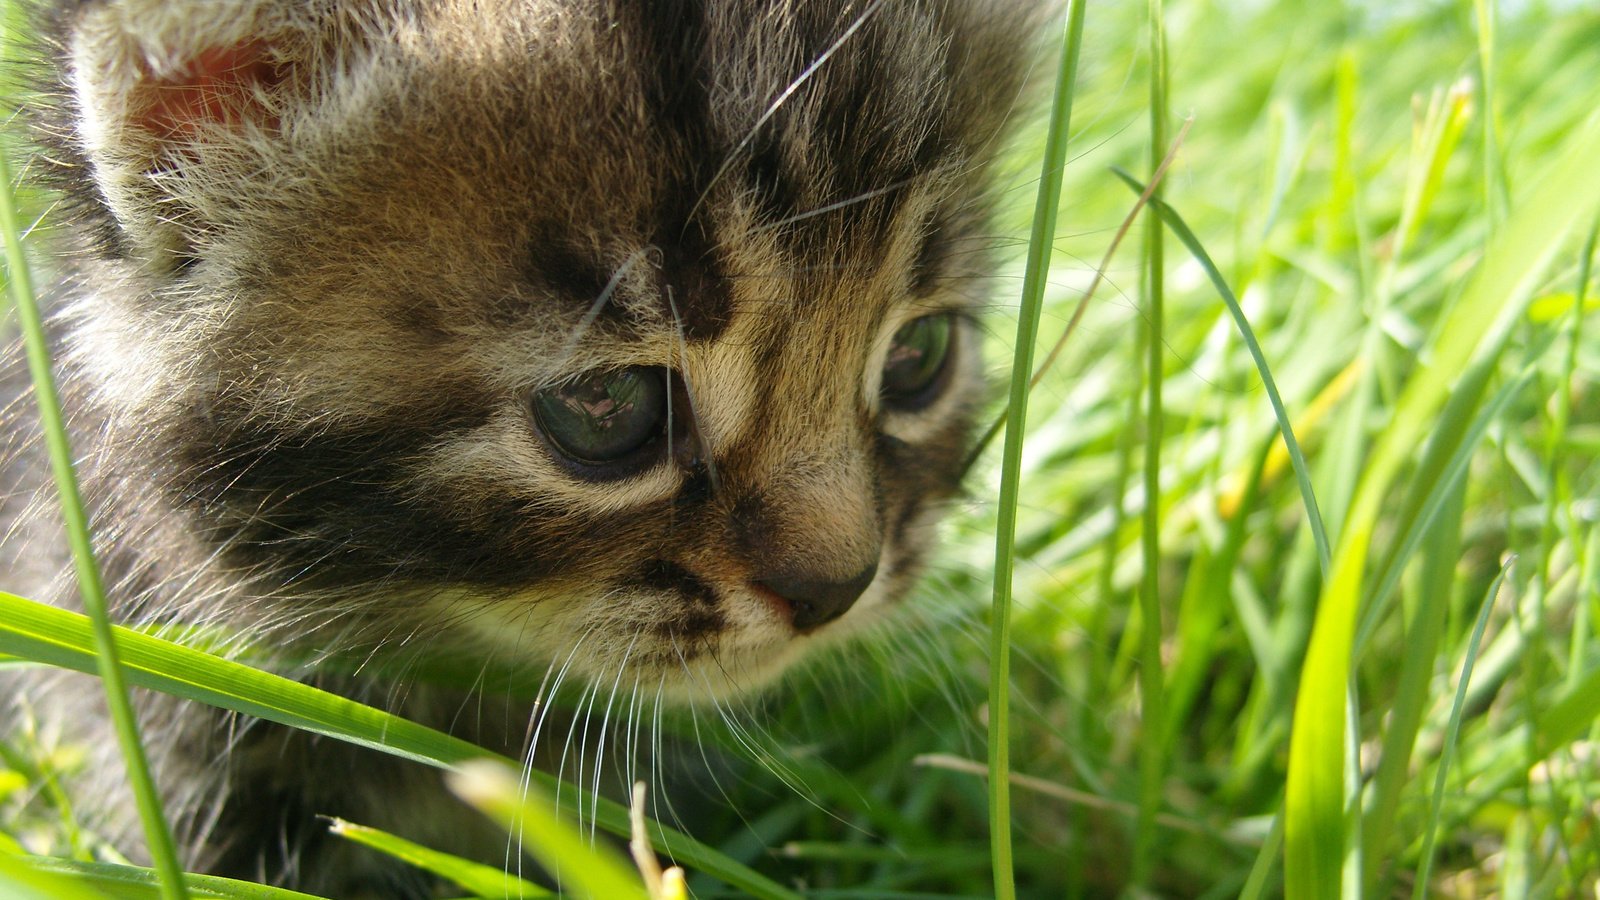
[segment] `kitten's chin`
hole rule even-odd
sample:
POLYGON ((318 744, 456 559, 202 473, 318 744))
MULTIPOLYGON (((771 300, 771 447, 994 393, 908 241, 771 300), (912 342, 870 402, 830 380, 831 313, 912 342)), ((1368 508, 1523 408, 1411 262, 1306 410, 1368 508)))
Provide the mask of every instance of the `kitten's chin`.
POLYGON ((770 686, 809 652, 803 645, 806 639, 799 638, 761 650, 736 650, 711 656, 705 656, 680 663, 670 671, 659 671, 660 699, 669 703, 681 705, 713 704, 754 693, 770 686))
POLYGON ((877 618, 883 597, 863 597, 861 607, 820 628, 804 633, 795 630, 789 619, 758 593, 722 598, 714 613, 663 616, 662 610, 683 602, 682 597, 648 595, 574 596, 577 592, 547 589, 494 598, 465 593, 434 599, 435 612, 441 620, 457 624, 458 639, 488 659, 548 666, 549 682, 613 685, 676 705, 715 703, 760 691, 772 685, 800 661, 859 632, 863 623, 877 618))

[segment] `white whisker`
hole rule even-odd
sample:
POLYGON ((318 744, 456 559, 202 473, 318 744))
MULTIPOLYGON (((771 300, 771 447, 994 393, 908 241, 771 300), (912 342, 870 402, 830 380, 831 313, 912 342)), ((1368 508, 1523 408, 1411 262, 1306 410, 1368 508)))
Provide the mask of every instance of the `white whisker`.
POLYGON ((839 37, 801 72, 772 102, 747 132, 745 136, 725 157, 722 163, 701 191, 685 220, 686 229, 715 186, 731 167, 741 153, 749 146, 761 129, 809 79, 829 61, 834 55, 867 21, 883 4, 886 0, 875 0, 857 16, 839 37))

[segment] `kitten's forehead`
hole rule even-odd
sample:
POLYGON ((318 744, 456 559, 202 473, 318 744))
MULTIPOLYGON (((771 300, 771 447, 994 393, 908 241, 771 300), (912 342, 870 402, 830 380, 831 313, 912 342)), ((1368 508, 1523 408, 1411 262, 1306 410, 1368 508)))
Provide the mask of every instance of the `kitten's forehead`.
POLYGON ((280 302, 346 307, 361 286, 388 319, 446 331, 466 318, 515 319, 519 310, 542 325, 604 316, 598 327, 667 323, 687 341, 715 337, 732 322, 739 281, 777 277, 798 283, 787 295, 810 307, 845 296, 826 288, 850 273, 906 262, 952 214, 975 200, 990 144, 1016 99, 1020 72, 1011 55, 1028 18, 985 5, 934 0, 863 4, 849 0, 664 0, 652 3, 413 0, 296 4, 251 0, 226 13, 197 9, 192 27, 137 37, 138 47, 106 34, 131 25, 93 6, 73 51, 80 104, 107 116, 135 114, 150 102, 137 71, 178 72, 207 48, 207 33, 278 61, 274 82, 236 94, 267 122, 264 131, 231 136, 213 124, 198 143, 157 153, 118 136, 135 132, 112 121, 89 137, 108 143, 95 168, 124 239, 158 256, 234 262, 226 292, 247 295, 257 286, 287 294, 280 302))
MULTIPOLYGON (((419 24, 395 93, 420 107, 404 117, 418 150, 425 153, 430 137, 461 144, 457 166, 477 164, 491 191, 498 187, 508 224, 521 226, 529 277, 541 287, 585 307, 605 294, 597 313, 624 319, 653 307, 689 341, 715 336, 732 321, 735 281, 775 277, 814 282, 798 291, 813 305, 836 295, 820 287, 847 274, 870 275, 901 230, 924 227, 931 196, 959 193, 972 156, 986 149, 993 109, 964 108, 947 85, 952 68, 977 63, 950 57, 952 39, 934 8, 905 3, 890 16, 876 5, 814 1, 806 4, 673 2, 599 4, 509 29, 495 4, 445 4, 432 13, 456 21, 448 28, 419 24)), ((539 9, 512 5, 513 15, 538 17, 539 9)))

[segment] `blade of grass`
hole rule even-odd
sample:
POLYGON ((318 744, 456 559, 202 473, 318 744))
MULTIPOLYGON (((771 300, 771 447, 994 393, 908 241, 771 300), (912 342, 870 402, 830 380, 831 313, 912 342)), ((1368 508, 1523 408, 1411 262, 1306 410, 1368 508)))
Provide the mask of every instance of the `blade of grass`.
POLYGON ((168 900, 183 900, 187 895, 174 843, 156 787, 153 782, 112 639, 108 605, 92 545, 88 522, 73 465, 73 458, 59 395, 56 389, 41 313, 37 304, 22 243, 8 158, 0 151, 0 230, 3 234, 10 292, 25 347, 39 415, 59 496, 61 513, 71 548, 81 597, 93 625, 99 672, 106 695, 108 707, 132 787, 149 854, 162 875, 163 895, 168 900))
POLYGON ((15 855, 0 848, 0 895, 12 900, 107 900, 106 895, 78 879, 41 870, 30 864, 30 857, 15 855))
MULTIPOLYGON (((152 869, 132 866, 72 861, 54 858, 31 856, 18 859, 30 870, 59 879, 68 879, 73 884, 87 886, 99 892, 90 896, 107 896, 122 900, 144 900, 158 896, 158 874, 152 869)), ((323 900, 317 896, 296 891, 214 876, 186 874, 184 878, 186 887, 194 897, 209 900, 323 900)), ((50 900, 71 900, 72 894, 50 895, 50 900)))
MULTIPOLYGON (((1469 423, 1495 370, 1484 365, 1455 387, 1439 421, 1447 431, 1432 438, 1415 474, 1409 479, 1405 503, 1397 520, 1401 541, 1391 542, 1380 571, 1377 590, 1366 599, 1355 642, 1354 658, 1359 659, 1370 635, 1388 609, 1388 599, 1441 502, 1449 493, 1444 484, 1460 476, 1482 431, 1473 429, 1468 440, 1451 439, 1449 431, 1469 423)), ((1392 303, 1393 285, 1402 254, 1427 217, 1448 164, 1471 112, 1467 88, 1459 83, 1444 92, 1435 91, 1423 116, 1415 122, 1405 193, 1393 249, 1381 274, 1376 316, 1384 316, 1392 303)), ((1373 341, 1382 341, 1376 319, 1367 332, 1373 341)), ((1375 358, 1376 349, 1368 349, 1363 356, 1375 358)), ((1481 415, 1475 420, 1486 428, 1487 420, 1481 415)))
MULTIPOLYGON (((1151 879, 1157 835, 1155 820, 1160 813, 1167 753, 1164 673, 1161 650, 1163 639, 1160 587, 1161 463, 1164 411, 1162 396, 1166 343, 1164 328, 1165 295, 1164 235, 1160 215, 1147 212, 1143 272, 1146 367, 1146 395, 1143 472, 1144 501, 1141 529, 1142 565, 1139 606, 1141 620, 1138 681, 1140 701, 1141 740, 1139 744, 1140 814, 1135 836, 1131 888, 1140 892, 1151 879)), ((1150 86, 1149 101, 1150 134, 1148 150, 1152 175, 1160 170, 1167 143, 1168 120, 1166 43, 1163 0, 1148 0, 1150 86)), ((1158 183, 1148 195, 1151 203, 1160 203, 1161 189, 1158 183)))
MULTIPOLYGON (((1149 195, 1159 187, 1183 143, 1192 121, 1186 121, 1143 193, 1138 197, 1121 222, 1101 258, 1088 285, 1079 297, 1062 332, 1033 372, 1029 382, 1030 390, 1037 387, 1064 350, 1080 324, 1098 287, 1103 283, 1119 247, 1148 201, 1149 195)), ((1006 426, 1009 414, 1008 406, 1003 408, 976 442, 962 463, 961 470, 964 474, 982 455, 992 441, 1006 426)))
POLYGON ((575 828, 557 818, 552 801, 532 785, 518 780, 515 768, 484 760, 461 766, 449 779, 453 791, 514 834, 525 851, 535 856, 556 879, 564 893, 601 900, 645 900, 646 894, 637 874, 610 848, 587 843, 575 828))
POLYGON ((1282 803, 1280 802, 1267 838, 1263 844, 1252 865, 1247 879, 1238 896, 1238 900, 1258 900, 1268 894, 1268 880, 1282 850, 1285 818, 1282 803))
MULTIPOLYGON (((510 766, 514 763, 460 739, 316 688, 118 626, 114 631, 129 683, 299 728, 439 768, 449 768, 474 759, 493 758, 510 766)), ((86 617, 0 592, 0 652, 91 674, 96 671, 95 654, 86 617)), ((656 849, 754 897, 798 900, 798 895, 732 859, 674 829, 658 825, 651 829, 656 849)), ((627 808, 537 770, 529 770, 529 778, 560 798, 562 809, 583 809, 602 829, 624 838, 632 832, 627 808)))
POLYGON ((1544 710, 1535 724, 1539 747, 1546 753, 1580 738, 1600 719, 1600 668, 1595 668, 1582 678, 1566 686, 1557 700, 1544 710))
MULTIPOLYGON (((445 767, 486 754, 469 743, 304 684, 118 626, 114 630, 124 672, 131 684, 254 716, 353 743, 429 765, 445 767)), ((88 620, 82 615, 0 592, 0 649, 19 657, 90 674, 96 674, 95 652, 88 620)))
MULTIPOLYGON (((1255 334, 1237 299, 1199 240, 1175 210, 1163 201, 1152 197, 1150 204, 1177 238, 1182 242, 1202 268, 1223 300, 1234 320, 1260 374, 1294 470, 1320 560, 1326 572, 1330 554, 1328 541, 1310 478, 1310 471, 1295 435, 1292 423, 1255 334)), ((1134 191, 1143 192, 1144 186, 1125 171, 1114 168, 1113 172, 1134 191)))
MULTIPOLYGON (((1579 368, 1579 349, 1582 345, 1583 321, 1597 245, 1600 241, 1600 216, 1596 217, 1580 254, 1573 301, 1568 319, 1566 356, 1556 378, 1552 420, 1547 431, 1545 477, 1549 485, 1542 542, 1546 551, 1539 575, 1542 586, 1550 584, 1558 542, 1556 516, 1558 501, 1570 507, 1573 494, 1568 471, 1563 464, 1566 455, 1561 449, 1568 437, 1573 402, 1572 389, 1579 368)), ((1575 620, 1568 653, 1568 680, 1575 678, 1584 668, 1582 661, 1590 634, 1588 628, 1589 606, 1580 599, 1575 608, 1575 620)), ((1569 534, 1570 544, 1575 548, 1583 543, 1577 534, 1569 534)), ((1587 560, 1580 556, 1579 573, 1583 572, 1587 560)))
MULTIPOLYGON (((1414 123, 1415 136, 1413 141, 1400 220, 1394 232, 1395 243, 1388 256, 1384 281, 1391 284, 1412 241, 1418 234, 1436 199, 1448 165, 1471 114, 1469 85, 1459 82, 1446 90, 1435 89, 1420 120, 1414 123)), ((1392 287, 1380 288, 1386 304, 1392 287)))
POLYGON ((999 500, 991 630, 991 661, 988 734, 989 806, 993 876, 997 900, 1013 900, 1015 892, 1011 844, 1009 754, 1010 617, 1021 459, 1033 358, 1052 248, 1068 145, 1072 100, 1083 30, 1085 0, 1070 0, 1050 117, 1025 272, 1012 371, 999 500))
POLYGON ((1475 449, 1496 419, 1532 381, 1536 373, 1531 366, 1502 386, 1486 404, 1481 400, 1485 389, 1496 373, 1496 367, 1487 363, 1473 368, 1457 382, 1438 420, 1439 426, 1425 448, 1421 461, 1408 481, 1407 495, 1400 511, 1389 519, 1399 537, 1391 543, 1364 606, 1353 647, 1353 657, 1359 660, 1387 610, 1402 573, 1448 497, 1449 490, 1466 474, 1475 449))
POLYGON ((1584 128, 1573 134, 1538 190, 1510 217, 1463 296, 1435 331, 1435 342, 1400 394, 1387 427, 1380 435, 1358 484, 1322 594, 1300 683, 1290 748, 1286 844, 1286 892, 1289 897, 1339 898, 1342 892, 1341 863, 1345 856, 1344 736, 1347 695, 1356 621, 1361 607, 1363 576, 1383 502, 1403 466, 1409 461, 1454 385, 1473 361, 1496 358, 1515 322, 1520 320, 1548 263, 1578 221, 1586 219, 1600 199, 1600 168, 1592 165, 1591 150, 1600 140, 1600 117, 1591 117, 1584 128))
MULTIPOLYGON (((1083 807, 1112 813, 1130 819, 1136 819, 1139 814, 1137 805, 1108 798, 1099 794, 1075 789, 1049 780, 1025 774, 1012 773, 1013 785, 1027 791, 1050 797, 1083 807)), ((1212 823, 1204 822, 1169 813, 1160 815, 1157 823, 1164 829, 1211 837, 1220 843, 1238 842, 1238 837, 1218 832, 1212 823)), ((919 756, 913 760, 915 765, 934 767, 977 775, 986 775, 986 767, 981 763, 950 754, 933 753, 919 756)), ((880 852, 905 854, 905 849, 887 848, 880 852)))
MULTIPOLYGON (((1327 572, 1329 553, 1326 530, 1311 479, 1311 472, 1295 434, 1292 423, 1255 334, 1235 295, 1199 240, 1179 215, 1164 201, 1152 199, 1151 206, 1201 266, 1226 305, 1257 368, 1279 426, 1279 431, 1293 468, 1306 512, 1309 527, 1323 573, 1327 572)), ((1112 170, 1133 191, 1142 192, 1143 186, 1124 170, 1112 170)), ((1272 743, 1262 740, 1258 757, 1263 760, 1272 743)), ((1247 764, 1243 769, 1254 768, 1247 764)))
MULTIPOLYGON (((1232 600, 1236 618, 1247 634, 1251 627, 1247 601, 1231 590, 1229 584, 1249 535, 1247 525, 1258 504, 1272 444, 1266 444, 1254 455, 1255 461, 1243 480, 1242 494, 1233 502, 1222 540, 1215 551, 1198 553, 1187 575, 1177 623, 1176 648, 1167 685, 1168 697, 1163 742, 1174 743, 1181 739, 1181 728, 1198 696, 1217 649, 1216 635, 1223 626, 1226 605, 1232 600)), ((1267 663, 1266 671, 1276 668, 1267 663)))
POLYGON ((1494 0, 1474 0, 1475 22, 1477 26, 1482 101, 1484 105, 1483 122, 1483 178, 1484 198, 1491 230, 1497 228, 1504 218, 1509 200, 1504 170, 1505 163, 1498 139, 1496 53, 1496 27, 1497 11, 1494 0))
POLYGON ((1466 651, 1437 767, 1428 823, 1424 831, 1421 863, 1414 882, 1413 899, 1418 900, 1427 896, 1434 847, 1437 839, 1439 822, 1451 760, 1457 745, 1465 698, 1483 635, 1501 585, 1515 562, 1515 556, 1507 561, 1485 593, 1466 651))
POLYGON ((1384 865, 1395 857, 1387 851, 1402 793, 1410 779, 1412 753, 1431 695, 1436 656, 1447 622, 1454 571, 1460 557, 1461 527, 1465 506, 1466 484, 1454 482, 1441 492, 1448 499, 1428 530, 1417 599, 1405 622, 1404 640, 1407 651, 1401 660, 1395 697, 1390 707, 1378 768, 1368 790, 1369 803, 1364 815, 1362 846, 1365 851, 1363 881, 1368 896, 1386 896, 1378 887, 1384 865))
MULTIPOLYGON (((405 839, 373 827, 356 824, 339 819, 332 819, 329 830, 334 834, 446 879, 484 898, 516 898, 526 900, 556 896, 553 892, 498 868, 463 859, 405 839)), ((566 860, 585 860, 591 849, 580 844, 577 855, 566 860)))

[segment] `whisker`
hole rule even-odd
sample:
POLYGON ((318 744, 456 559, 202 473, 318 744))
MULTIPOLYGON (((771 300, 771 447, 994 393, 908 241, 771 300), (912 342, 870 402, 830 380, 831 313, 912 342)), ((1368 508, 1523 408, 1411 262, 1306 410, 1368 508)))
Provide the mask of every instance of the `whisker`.
POLYGON ((600 293, 592 303, 579 322, 566 337, 556 357, 560 364, 564 366, 576 352, 578 344, 601 314, 620 284, 636 263, 650 252, 650 248, 640 248, 631 252, 624 261, 612 274, 600 293))
POLYGON ((624 674, 627 672, 627 663, 640 636, 637 631, 617 664, 617 673, 603 711, 600 729, 596 742, 596 754, 592 779, 590 838, 592 844, 596 839, 595 829, 598 819, 598 808, 601 784, 602 760, 613 705, 624 674))
POLYGON ((884 4, 885 0, 874 0, 845 30, 835 41, 797 76, 774 100, 751 127, 741 141, 725 156, 724 160, 700 193, 685 219, 685 231, 715 186, 731 167, 738 157, 753 141, 760 130, 785 104, 868 20, 884 4))
POLYGON ((913 179, 905 179, 900 181, 807 211, 752 228, 750 233, 761 233, 780 229, 789 225, 875 199, 900 189, 913 181, 913 179))

